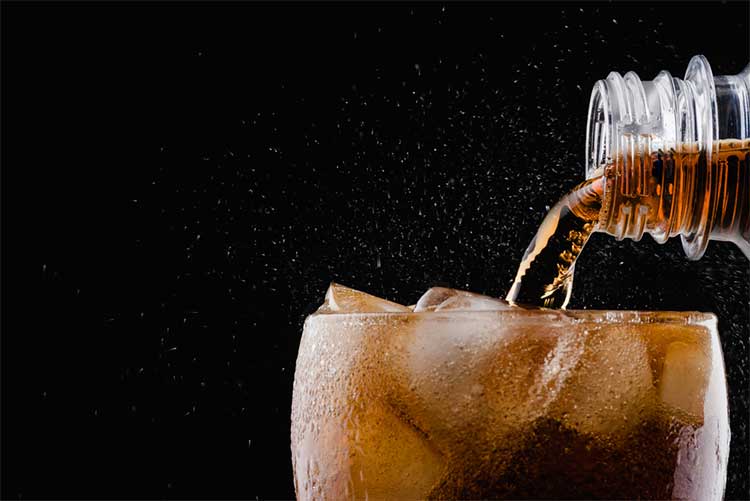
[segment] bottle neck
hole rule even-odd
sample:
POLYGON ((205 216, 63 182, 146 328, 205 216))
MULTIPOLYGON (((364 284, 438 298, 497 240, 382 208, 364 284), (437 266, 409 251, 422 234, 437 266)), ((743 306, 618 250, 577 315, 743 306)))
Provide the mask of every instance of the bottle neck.
POLYGON ((691 259, 701 258, 709 240, 724 240, 736 242, 750 257, 750 250, 747 246, 750 208, 750 171, 747 166, 750 152, 750 140, 725 140, 717 142, 712 150, 701 150, 697 145, 681 144, 674 149, 656 149, 636 159, 619 157, 606 167, 604 175, 605 184, 603 208, 597 228, 620 239, 627 238, 638 240, 647 232, 660 244, 671 237, 681 236, 686 254, 691 259))
POLYGON ((684 79, 675 78, 663 71, 652 81, 641 81, 633 71, 623 76, 613 71, 606 80, 597 82, 592 93, 587 130, 587 178, 604 176, 604 201, 597 229, 621 239, 628 238, 639 240, 645 232, 661 243, 680 234, 686 255, 695 260, 702 256, 710 239, 735 241, 750 258, 749 234, 750 178, 747 165, 750 146, 750 65, 741 75, 714 77, 705 58, 698 56, 692 59, 684 79))

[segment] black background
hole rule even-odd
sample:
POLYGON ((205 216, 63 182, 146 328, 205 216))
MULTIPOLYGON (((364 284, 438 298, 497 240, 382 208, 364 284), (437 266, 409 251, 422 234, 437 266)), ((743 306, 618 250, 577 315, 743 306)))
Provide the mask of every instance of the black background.
MULTIPOLYGON (((692 54, 706 54, 716 74, 738 73, 748 61, 748 7, 746 3, 417 5, 371 4, 2 4, 3 143, 2 495, 9 498, 293 498, 289 441, 290 398, 302 320, 319 303, 330 280, 410 304, 430 285, 444 284, 502 297, 510 285, 519 259, 549 205, 582 177, 586 110, 592 84, 612 70, 635 70, 646 80, 664 68, 681 77, 692 54)), ((572 307, 700 310, 718 313, 729 379, 733 433, 727 499, 750 498, 748 474, 748 327, 750 284, 748 262, 733 245, 712 243, 701 262, 686 261, 677 240, 660 247, 648 238, 636 244, 596 234, 580 259, 572 307)))

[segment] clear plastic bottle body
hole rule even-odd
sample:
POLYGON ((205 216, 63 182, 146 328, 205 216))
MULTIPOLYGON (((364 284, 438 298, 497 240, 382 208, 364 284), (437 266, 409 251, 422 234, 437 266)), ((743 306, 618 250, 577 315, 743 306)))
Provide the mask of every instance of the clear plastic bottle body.
POLYGON ((592 92, 587 128, 586 178, 604 176, 603 204, 597 229, 619 238, 639 239, 647 232, 657 241, 663 243, 670 237, 680 235, 688 259, 700 259, 709 240, 727 240, 736 243, 750 259, 750 173, 748 167, 750 152, 750 64, 738 75, 714 77, 707 61, 702 55, 691 60, 684 79, 678 79, 663 70, 653 81, 643 81, 632 71, 623 76, 613 71, 605 80, 597 82, 592 92))

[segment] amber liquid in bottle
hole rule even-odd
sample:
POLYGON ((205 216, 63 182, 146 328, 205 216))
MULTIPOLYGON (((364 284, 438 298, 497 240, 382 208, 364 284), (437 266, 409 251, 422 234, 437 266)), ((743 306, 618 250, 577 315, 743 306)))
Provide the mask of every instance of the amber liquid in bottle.
MULTIPOLYGON (((701 239, 733 241, 750 257, 750 174, 747 163, 750 158, 750 140, 721 140, 710 154, 689 145, 680 145, 679 150, 657 151, 641 160, 634 155, 630 158, 620 158, 605 169, 603 176, 591 179, 577 186, 567 194, 550 210, 524 254, 513 285, 506 299, 517 304, 553 308, 565 308, 570 298, 575 262, 593 231, 607 232, 619 239, 627 237, 639 240, 644 233, 649 233, 660 243, 672 236, 681 235, 691 242, 701 239)), ((701 252, 689 257, 700 257, 701 252)))

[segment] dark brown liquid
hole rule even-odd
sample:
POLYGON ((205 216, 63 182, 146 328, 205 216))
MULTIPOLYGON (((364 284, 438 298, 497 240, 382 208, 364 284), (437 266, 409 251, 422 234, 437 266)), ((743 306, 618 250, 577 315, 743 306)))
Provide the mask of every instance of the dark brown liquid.
POLYGON ((540 226, 536 235, 529 245, 519 266, 513 286, 506 297, 507 301, 523 305, 553 308, 563 308, 567 305, 571 291, 575 261, 597 225, 602 204, 603 178, 595 178, 578 185, 561 199, 549 212, 540 226))
POLYGON ((617 438, 592 436, 580 433, 552 419, 540 419, 524 438, 521 446, 508 457, 497 455, 498 461, 493 463, 492 458, 478 457, 468 466, 463 458, 453 463, 452 470, 430 494, 429 499, 698 499, 706 493, 706 487, 720 484, 723 479, 690 475, 698 469, 685 458, 697 458, 710 451, 716 437, 702 436, 708 431, 681 419, 654 416, 639 423, 625 436, 617 438))

